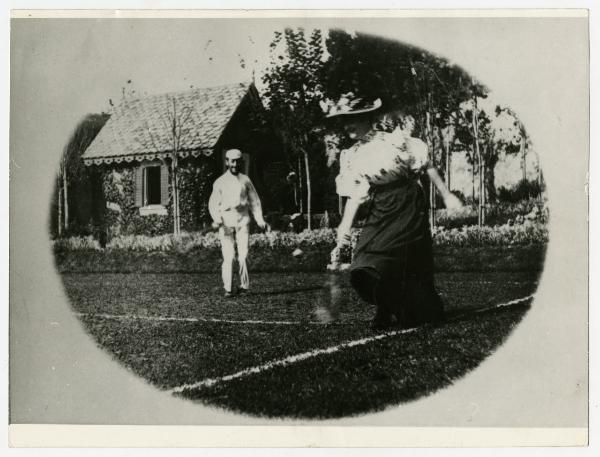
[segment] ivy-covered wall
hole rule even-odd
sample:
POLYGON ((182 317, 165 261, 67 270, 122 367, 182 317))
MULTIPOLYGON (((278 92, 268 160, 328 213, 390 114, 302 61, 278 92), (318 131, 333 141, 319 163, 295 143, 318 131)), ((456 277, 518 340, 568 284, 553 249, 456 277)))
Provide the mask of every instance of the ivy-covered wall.
POLYGON ((181 160, 178 175, 178 181, 180 212, 180 218, 181 230, 190 232, 198 230, 202 228, 211 221, 208 209, 208 202, 212 189, 212 185, 217 177, 217 173, 214 162, 211 158, 200 157, 181 160))
MULTIPOLYGON (((173 232, 172 174, 169 169, 169 196, 166 215, 140 215, 139 209, 135 204, 135 168, 139 164, 122 164, 116 166, 106 167, 102 174, 102 187, 106 203, 105 216, 104 220, 109 237, 120 235, 142 234, 147 235, 159 235, 173 232)), ((199 230, 211 221, 208 211, 208 201, 212 188, 212 184, 217 177, 213 159, 205 157, 180 159, 178 173, 178 179, 181 225, 181 230, 190 232, 199 230)))
POLYGON ((106 209, 105 222, 109 237, 120 235, 135 234, 158 235, 172 232, 173 225, 171 201, 167 206, 167 215, 151 215, 141 216, 135 204, 135 182, 134 165, 120 165, 115 167, 108 167, 104 170, 102 185, 106 203, 106 209))

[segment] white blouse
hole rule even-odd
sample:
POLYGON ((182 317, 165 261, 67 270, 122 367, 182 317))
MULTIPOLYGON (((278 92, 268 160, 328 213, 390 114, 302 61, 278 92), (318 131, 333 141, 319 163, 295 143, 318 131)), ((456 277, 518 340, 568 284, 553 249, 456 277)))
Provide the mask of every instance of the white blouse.
POLYGON ((340 173, 336 179, 337 193, 341 196, 346 196, 361 203, 368 199, 370 189, 372 185, 388 184, 399 180, 408 179, 429 167, 428 146, 420 139, 408 136, 405 132, 398 128, 392 132, 375 131, 346 150, 341 151, 340 160, 340 173))

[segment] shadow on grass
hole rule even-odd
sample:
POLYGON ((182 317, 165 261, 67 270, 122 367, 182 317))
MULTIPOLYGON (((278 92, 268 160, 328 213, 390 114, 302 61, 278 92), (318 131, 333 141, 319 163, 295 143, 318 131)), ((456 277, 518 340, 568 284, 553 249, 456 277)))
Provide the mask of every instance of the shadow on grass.
POLYGON ((327 290, 325 284, 321 286, 314 286, 298 288, 280 289, 273 290, 267 291, 259 291, 255 292, 251 291, 245 293, 244 295, 253 296, 276 295, 281 295, 298 293, 314 291, 323 290, 327 290))

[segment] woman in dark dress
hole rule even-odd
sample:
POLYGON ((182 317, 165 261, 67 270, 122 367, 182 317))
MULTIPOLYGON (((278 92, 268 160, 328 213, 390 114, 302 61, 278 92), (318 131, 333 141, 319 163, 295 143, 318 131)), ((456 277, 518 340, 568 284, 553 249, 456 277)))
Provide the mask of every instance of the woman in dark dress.
POLYGON ((377 100, 371 104, 347 95, 345 105, 330 107, 327 117, 340 119, 347 134, 355 142, 345 153, 347 159, 338 184, 338 192, 349 196, 338 231, 338 253, 350 243, 351 228, 360 206, 364 206, 367 214, 362 231, 354 249, 350 272, 352 285, 364 300, 376 306, 373 328, 384 328, 395 326, 409 327, 444 320, 444 305, 434 286, 432 242, 428 218, 427 197, 419 178, 427 176, 441 193, 447 208, 458 208, 462 204, 447 188, 434 168, 430 166, 426 144, 417 138, 410 137, 409 132, 398 128, 392 132, 378 131, 373 128, 381 103, 377 100))

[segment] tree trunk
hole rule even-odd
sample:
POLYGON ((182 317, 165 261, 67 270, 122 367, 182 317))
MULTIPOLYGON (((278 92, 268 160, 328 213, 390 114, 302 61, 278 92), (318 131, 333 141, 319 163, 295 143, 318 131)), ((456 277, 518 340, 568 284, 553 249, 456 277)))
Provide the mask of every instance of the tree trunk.
POLYGON ((539 154, 536 153, 535 158, 536 156, 537 172, 537 178, 538 184, 540 191, 540 198, 542 195, 542 191, 544 183, 544 180, 540 163, 539 154))
MULTIPOLYGON (((426 142, 428 147, 430 163, 435 167, 435 154, 433 140, 433 134, 431 122, 430 105, 430 94, 428 94, 428 108, 426 114, 426 142)), ((429 179, 429 222, 432 229, 435 227, 435 190, 433 182, 429 179)))
POLYGON ((452 165, 450 152, 449 148, 447 148, 445 154, 446 152, 446 162, 445 166, 446 170, 445 180, 448 190, 451 190, 451 167, 452 165))
POLYGON ((62 237, 62 226, 63 222, 62 209, 62 178, 59 176, 56 183, 57 187, 57 202, 58 210, 57 231, 58 237, 62 237))
POLYGON ((310 175, 308 154, 306 150, 303 150, 304 163, 305 165, 306 180, 307 200, 306 198, 307 218, 307 226, 308 230, 312 230, 312 219, 311 196, 311 182, 310 175))
POLYGON ((174 223, 173 231, 174 235, 179 235, 179 219, 178 215, 179 207, 178 195, 177 182, 177 160, 176 156, 174 156, 171 163, 172 165, 172 184, 173 206, 173 225, 174 223))
POLYGON ((300 214, 304 214, 304 194, 303 177, 301 159, 299 156, 297 165, 298 169, 298 178, 297 182, 298 182, 299 205, 299 212, 300 214))
POLYGON ((485 224, 486 195, 486 190, 485 186, 486 178, 486 169, 485 162, 481 156, 480 161, 480 186, 479 211, 480 215, 479 218, 481 227, 485 224))
POLYGON ((298 180, 299 178, 296 174, 296 176, 293 183, 293 188, 294 204, 296 207, 297 208, 299 207, 298 190, 298 180))
POLYGON ((473 149, 472 153, 471 162, 471 167, 472 187, 472 205, 475 205, 476 200, 475 187, 475 168, 476 164, 475 157, 475 152, 473 149))
POLYGON ((181 231, 180 216, 180 201, 179 197, 178 180, 178 174, 176 174, 175 177, 175 192, 176 198, 175 196, 176 210, 176 219, 177 235, 179 235, 181 231))
POLYGON ((483 188, 483 162, 481 153, 480 149, 478 133, 478 115, 477 100, 478 99, 474 98, 474 106, 472 119, 472 123, 474 142, 474 155, 478 158, 479 178, 479 190, 478 221, 478 225, 482 227, 484 219, 483 208, 484 201, 483 188))
MULTIPOLYGON (((496 202, 497 198, 495 183, 495 167, 498 161, 496 157, 488 157, 488 160, 484 164, 484 176, 485 184, 484 182, 485 200, 485 204, 496 202)), ((487 145, 487 148, 493 147, 493 145, 487 145)))
POLYGON ((69 218, 68 195, 68 183, 66 166, 63 172, 63 181, 64 203, 64 225, 65 231, 67 231, 69 227, 69 218))
POLYGON ((520 147, 522 172, 522 180, 525 181, 527 180, 527 172, 526 155, 526 151, 525 138, 522 138, 520 147))
POLYGON ((446 187, 451 191, 451 165, 450 148, 444 139, 443 131, 440 127, 438 130, 439 141, 444 155, 445 163, 445 177, 444 175, 446 187))

